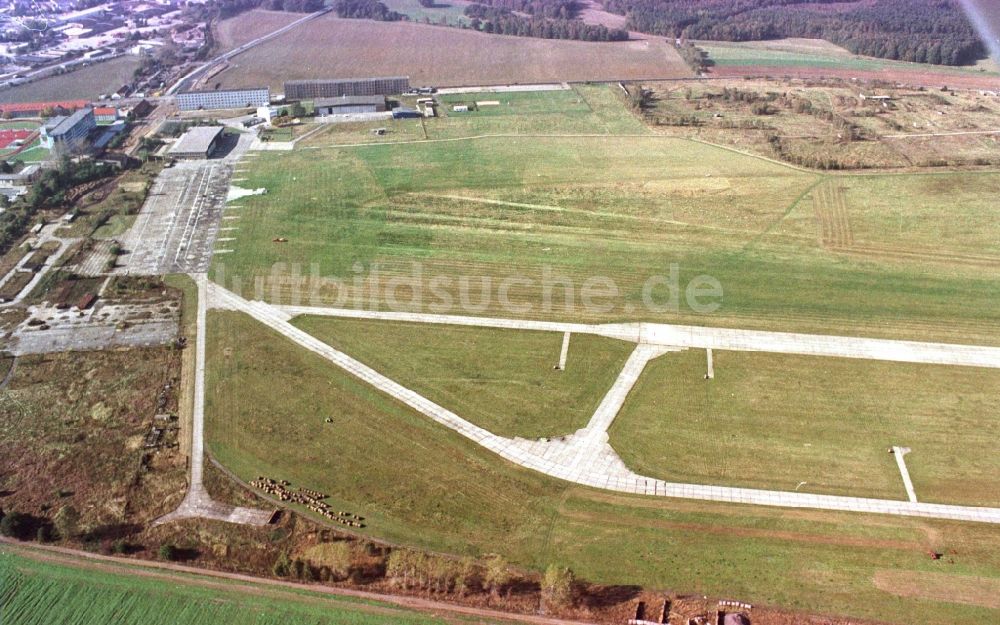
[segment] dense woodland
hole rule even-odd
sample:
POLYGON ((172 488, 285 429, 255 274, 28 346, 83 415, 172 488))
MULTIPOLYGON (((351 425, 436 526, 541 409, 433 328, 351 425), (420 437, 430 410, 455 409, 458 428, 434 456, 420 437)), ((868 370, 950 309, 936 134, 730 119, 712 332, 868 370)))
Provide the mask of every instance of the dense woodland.
POLYGON ((505 8, 476 3, 468 5, 465 10, 465 15, 470 18, 470 27, 490 33, 551 39, 563 39, 593 41, 623 41, 628 39, 628 32, 618 29, 609 29, 602 25, 588 25, 579 20, 530 16, 526 17, 505 8))
POLYGON ((889 59, 947 65, 969 64, 986 56, 986 49, 954 0, 875 0, 871 2, 835 2, 831 0, 601 0, 607 11, 628 16, 628 29, 671 37, 731 41, 751 41, 793 37, 821 38, 842 46, 854 53, 889 59))

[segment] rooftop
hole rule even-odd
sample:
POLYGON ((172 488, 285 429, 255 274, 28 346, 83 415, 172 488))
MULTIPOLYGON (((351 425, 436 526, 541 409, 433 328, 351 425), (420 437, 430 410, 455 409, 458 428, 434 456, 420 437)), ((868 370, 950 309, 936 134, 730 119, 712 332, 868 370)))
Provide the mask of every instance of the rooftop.
POLYGON ((86 100, 67 100, 63 101, 32 102, 22 103, 12 103, 0 104, 0 113, 11 112, 24 112, 39 111, 48 108, 61 108, 69 110, 77 109, 85 107, 90 103, 86 100))
POLYGON ((189 129, 170 149, 170 153, 207 153, 211 144, 222 132, 224 128, 221 126, 200 126, 189 129))
POLYGON ((346 96, 336 97, 316 98, 314 101, 314 107, 344 106, 365 105, 385 105, 385 96, 379 95, 373 96, 346 96))
POLYGON ((87 116, 92 114, 92 109, 87 108, 83 108, 66 117, 57 117, 50 120, 45 126, 47 133, 51 136, 58 136, 70 131, 87 116))
POLYGON ((386 80, 409 80, 409 76, 392 76, 390 77, 368 77, 337 79, 305 79, 285 81, 285 85, 321 84, 326 84, 349 83, 363 81, 386 80))
POLYGON ((231 89, 207 90, 194 90, 181 92, 177 94, 178 96, 189 95, 187 94, 196 95, 214 94, 223 93, 240 93, 250 91, 260 91, 262 90, 269 91, 269 87, 264 86, 262 87, 251 87, 231 89))

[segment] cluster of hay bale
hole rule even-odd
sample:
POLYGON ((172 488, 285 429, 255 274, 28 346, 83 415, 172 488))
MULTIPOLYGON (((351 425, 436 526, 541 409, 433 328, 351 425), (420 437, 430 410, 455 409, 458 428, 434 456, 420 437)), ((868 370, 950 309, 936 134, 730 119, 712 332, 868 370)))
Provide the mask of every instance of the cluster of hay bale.
POLYGON ((291 490, 291 484, 286 480, 276 480, 261 476, 249 483, 266 493, 276 497, 281 501, 299 504, 328 519, 349 527, 364 528, 363 517, 353 513, 342 511, 333 511, 325 500, 329 495, 311 489, 300 487, 295 490, 291 490))

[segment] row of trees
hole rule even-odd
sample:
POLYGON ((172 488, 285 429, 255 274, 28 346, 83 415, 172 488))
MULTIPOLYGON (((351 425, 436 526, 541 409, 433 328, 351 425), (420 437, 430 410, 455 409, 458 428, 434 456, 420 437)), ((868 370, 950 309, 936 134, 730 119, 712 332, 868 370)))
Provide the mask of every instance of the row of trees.
POLYGON ((576 0, 476 0, 481 4, 535 16, 553 19, 572 19, 576 17, 579 9, 576 0))
POLYGON ((962 11, 953 0, 876 0, 872 2, 832 5, 834 0, 692 0, 685 2, 670 0, 601 0, 608 11, 628 16, 629 29, 670 37, 732 41, 753 41, 792 37, 822 38, 842 46, 855 53, 889 59, 948 65, 969 64, 986 56, 986 49, 962 11))
POLYGON ((549 39, 558 39, 592 41, 625 41, 630 37, 626 31, 619 29, 610 29, 603 25, 590 25, 575 19, 550 19, 542 17, 526 17, 518 15, 507 9, 475 3, 467 6, 464 14, 470 18, 470 27, 489 33, 549 39))
POLYGON ((110 175, 114 171, 111 165, 90 161, 74 162, 64 155, 56 167, 45 169, 26 195, 20 197, 0 212, 0 253, 5 253, 24 233, 40 209, 61 206, 65 201, 65 193, 75 186, 110 175))

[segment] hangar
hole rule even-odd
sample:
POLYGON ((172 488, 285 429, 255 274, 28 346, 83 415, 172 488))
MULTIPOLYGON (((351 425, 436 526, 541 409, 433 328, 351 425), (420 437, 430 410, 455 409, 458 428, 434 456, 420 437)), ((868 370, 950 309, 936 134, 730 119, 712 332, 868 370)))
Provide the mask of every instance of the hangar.
POLYGON ((315 98, 314 107, 316 116, 382 112, 386 110, 385 96, 377 95, 375 96, 344 96, 332 98, 315 98))
POLYGON ((195 159, 205 159, 211 157, 217 148, 224 128, 220 126, 198 126, 190 129, 169 149, 169 155, 176 158, 195 159))

